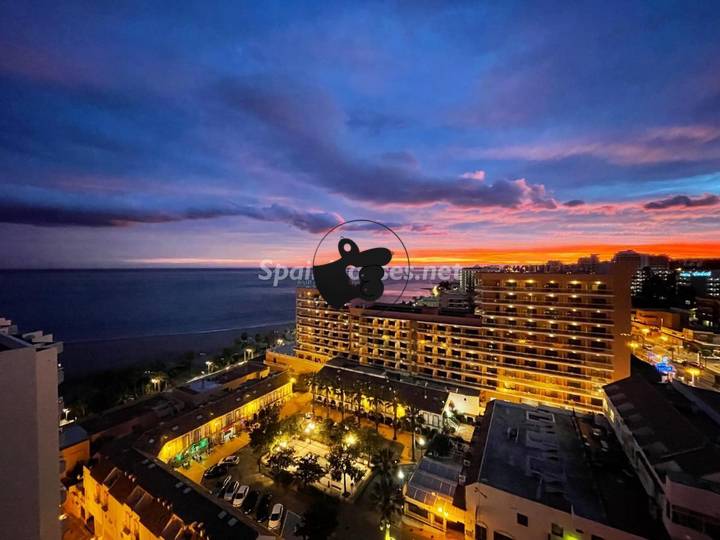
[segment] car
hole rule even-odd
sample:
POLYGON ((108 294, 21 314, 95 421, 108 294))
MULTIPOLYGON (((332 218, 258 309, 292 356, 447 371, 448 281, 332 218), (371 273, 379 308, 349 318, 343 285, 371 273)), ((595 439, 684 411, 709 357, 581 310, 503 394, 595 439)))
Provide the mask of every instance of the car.
POLYGON ((219 464, 222 465, 233 466, 238 465, 239 461, 239 457, 236 455, 230 455, 220 460, 219 464))
POLYGON ((263 522, 267 520, 271 512, 271 508, 272 494, 266 493, 261 496, 257 506, 256 513, 256 517, 258 522, 263 522))
POLYGON ((233 497, 232 502, 233 507, 241 507, 249 492, 249 486, 245 485, 241 485, 233 497))
POLYGON ((217 496, 220 496, 225 490, 232 480, 232 476, 231 475, 227 475, 222 482, 218 482, 216 489, 213 493, 217 496))
POLYGON ((273 507, 269 519, 268 528, 272 530, 275 529, 279 529, 281 524, 284 513, 284 507, 281 503, 276 503, 273 507))
POLYGON ((240 485, 239 481, 235 481, 227 486, 224 492, 223 499, 226 501, 232 501, 232 500, 240 485))
POLYGON ((259 492, 255 490, 251 490, 246 497, 242 504, 241 509, 245 514, 251 514, 255 509, 259 496, 259 492))
POLYGON ((218 478, 226 474, 227 474, 228 469, 227 465, 216 464, 207 468, 202 475, 203 479, 210 478, 218 478))

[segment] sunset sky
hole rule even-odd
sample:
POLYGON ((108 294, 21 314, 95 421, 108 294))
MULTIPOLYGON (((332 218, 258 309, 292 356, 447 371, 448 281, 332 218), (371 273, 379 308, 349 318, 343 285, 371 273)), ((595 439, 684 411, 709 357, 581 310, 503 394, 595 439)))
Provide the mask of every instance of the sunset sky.
POLYGON ((680 257, 720 256, 720 4, 713 2, 449 2, 226 2, 220 3, 119 3, 102 7, 95 2, 17 2, 0 7, 0 267, 118 267, 155 265, 254 266, 262 260, 305 264, 325 230, 341 221, 362 218, 379 220, 399 232, 415 262, 540 262, 549 258, 571 260, 592 252, 607 257, 626 247, 680 257))

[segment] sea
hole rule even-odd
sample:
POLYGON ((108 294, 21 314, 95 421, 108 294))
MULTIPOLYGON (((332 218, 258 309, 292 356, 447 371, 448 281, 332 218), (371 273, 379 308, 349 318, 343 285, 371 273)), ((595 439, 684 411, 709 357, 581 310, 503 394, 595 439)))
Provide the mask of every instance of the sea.
MULTIPOLYGON (((136 269, 96 270, 0 270, 0 316, 12 319, 22 331, 43 330, 66 344, 62 362, 71 366, 71 372, 87 371, 88 361, 79 353, 89 348, 81 345, 86 344, 93 346, 92 371, 109 369, 130 361, 116 349, 143 339, 220 333, 235 330, 247 330, 252 336, 252 329, 294 323, 296 280, 286 279, 276 282, 260 279, 263 274, 259 269, 136 269)), ((404 289, 404 298, 425 294, 432 285, 429 281, 414 280, 404 289)), ((386 281, 385 299, 396 297, 402 289, 404 282, 386 281)))

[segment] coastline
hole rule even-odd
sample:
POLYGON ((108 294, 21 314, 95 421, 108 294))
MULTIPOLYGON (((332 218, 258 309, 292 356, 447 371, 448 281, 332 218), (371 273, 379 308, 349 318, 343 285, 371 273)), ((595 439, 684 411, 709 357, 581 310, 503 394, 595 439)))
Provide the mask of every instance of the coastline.
POLYGON ((294 319, 283 322, 260 325, 252 325, 237 328, 174 334, 116 338, 101 340, 87 340, 64 343, 64 351, 60 356, 60 361, 64 368, 66 380, 78 379, 86 376, 130 367, 143 364, 150 364, 157 361, 170 362, 177 361, 185 352, 192 351, 197 355, 204 353, 211 357, 230 345, 245 332, 250 336, 267 333, 276 330, 286 330, 294 325, 294 319))

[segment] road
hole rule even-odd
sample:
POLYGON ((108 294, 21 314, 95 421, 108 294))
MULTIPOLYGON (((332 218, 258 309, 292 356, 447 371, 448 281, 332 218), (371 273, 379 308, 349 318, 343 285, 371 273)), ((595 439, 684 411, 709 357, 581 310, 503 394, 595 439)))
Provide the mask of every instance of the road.
POLYGON ((654 365, 662 363, 672 366, 675 372, 675 377, 686 383, 699 388, 718 391, 720 387, 716 382, 716 375, 720 375, 720 361, 709 359, 702 359, 702 364, 698 364, 698 357, 696 353, 692 353, 677 346, 671 346, 659 336, 634 335, 635 343, 642 344, 634 348, 634 354, 641 360, 654 365))

